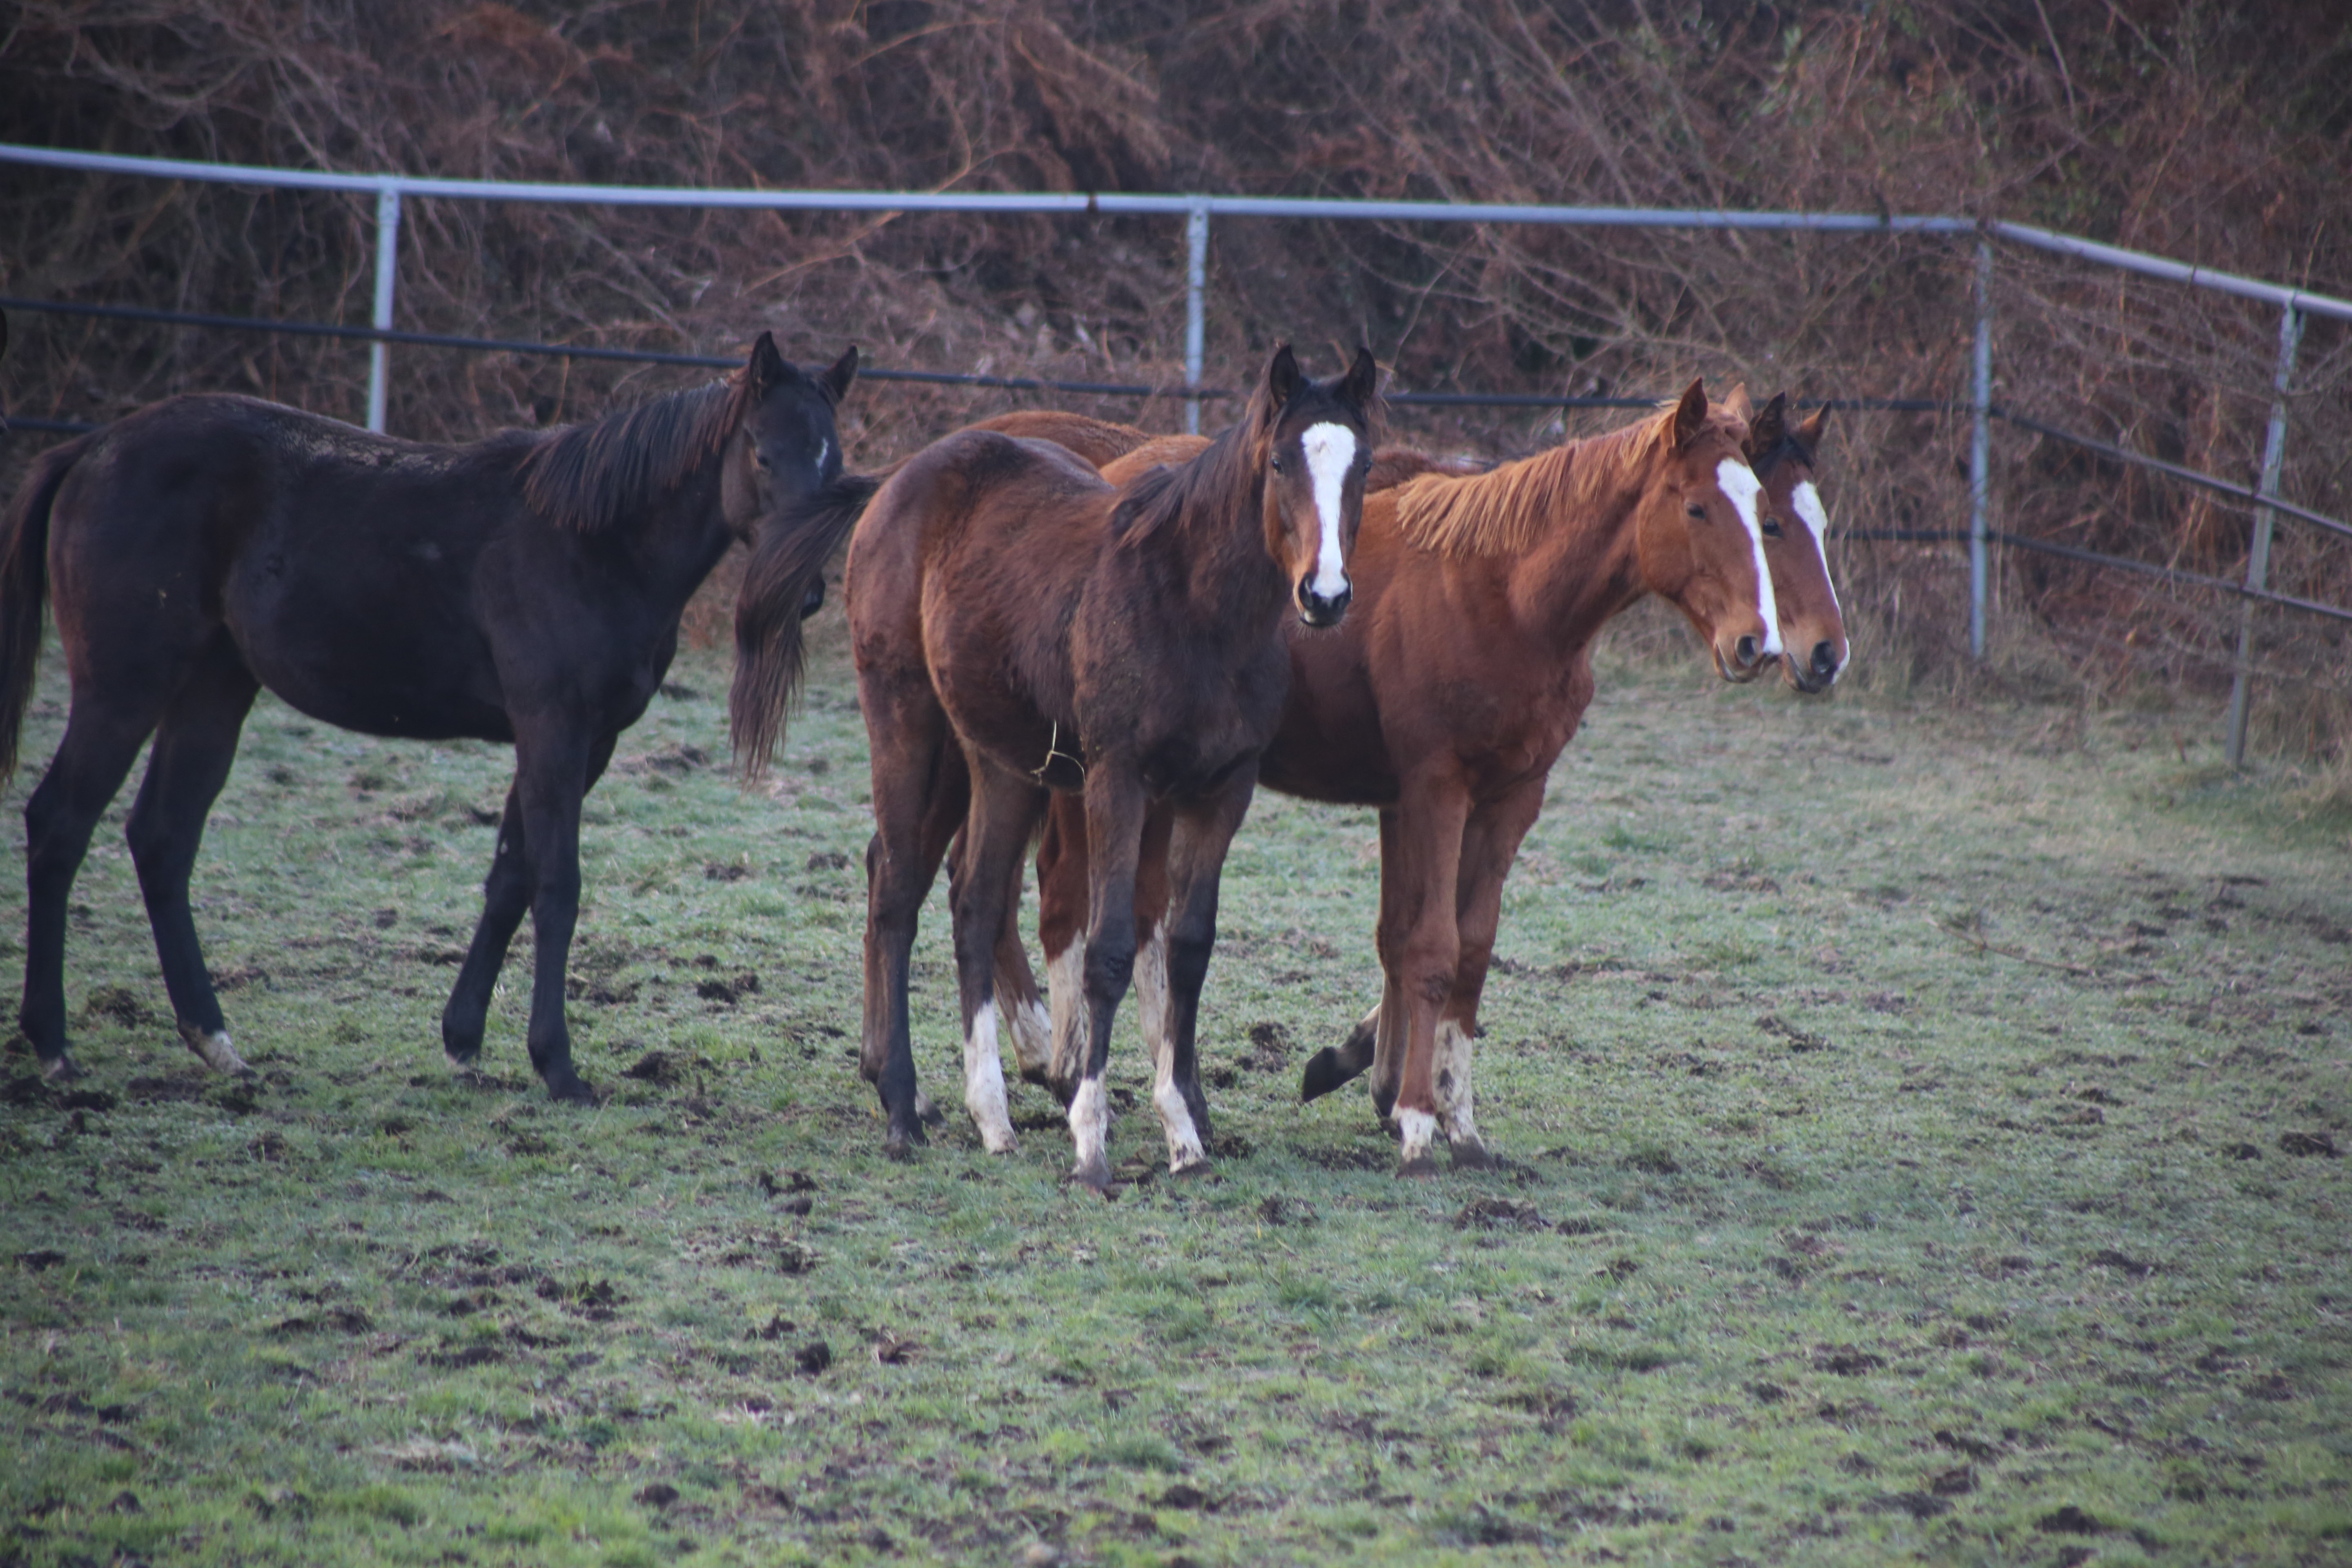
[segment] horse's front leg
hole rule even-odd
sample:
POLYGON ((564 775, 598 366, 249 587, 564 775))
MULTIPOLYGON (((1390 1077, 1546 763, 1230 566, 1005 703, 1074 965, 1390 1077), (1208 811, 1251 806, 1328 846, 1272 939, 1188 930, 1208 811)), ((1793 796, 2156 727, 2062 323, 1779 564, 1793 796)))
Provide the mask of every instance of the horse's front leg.
POLYGON ((1435 1041, 1436 1025, 1449 997, 1459 960, 1456 892, 1463 830, 1469 808, 1468 795, 1454 779, 1407 781, 1399 806, 1392 849, 1383 862, 1383 951, 1394 993, 1402 1001, 1402 1069, 1393 1112, 1401 1136, 1399 1175, 1433 1176, 1436 1169, 1430 1152, 1437 1123, 1435 1041))
POLYGON ((1248 808, 1257 772, 1254 764, 1241 771, 1215 798, 1190 804, 1173 815, 1172 837, 1146 848, 1164 864, 1165 909, 1152 941, 1159 952, 1164 994, 1155 1010, 1146 999, 1146 1033, 1152 1046, 1155 1068, 1154 1102, 1168 1140, 1171 1174, 1206 1168, 1210 1117, 1199 1079, 1196 1046, 1199 1000, 1213 946, 1222 863, 1248 808))
POLYGON ((611 750, 612 739, 593 736, 584 723, 554 718, 518 726, 516 791, 524 838, 529 847, 534 966, 531 1005, 526 1037, 531 1062, 555 1100, 593 1104, 593 1093, 573 1070, 565 1010, 569 950, 577 921, 580 889, 579 831, 583 798, 589 783, 611 750))
POLYGON ((1454 985, 1436 1027, 1435 1078, 1441 1131, 1447 1140, 1456 1168, 1488 1169, 1498 1163, 1477 1133, 1473 1110, 1473 1043, 1479 1034, 1476 1017, 1498 925, 1503 888, 1520 845, 1542 808, 1545 781, 1539 777, 1473 812, 1465 828, 1457 888, 1457 921, 1460 952, 1454 985))
POLYGON ((485 881, 483 910, 442 1016, 441 1026, 446 1055, 453 1069, 465 1070, 476 1064, 483 1040, 488 1006, 512 938, 530 903, 535 880, 523 826, 520 784, 509 786, 498 832, 493 861, 485 881))
POLYGON ((1075 1152, 1072 1178, 1101 1193, 1108 1190, 1110 1174, 1107 1153, 1108 1112, 1105 1079, 1113 1021, 1131 982, 1136 954, 1135 882, 1146 801, 1139 779, 1118 758, 1097 759, 1088 773, 1085 793, 1089 866, 1088 892, 1089 921, 1084 958, 1082 990, 1087 1016, 1087 1045, 1084 1067, 1068 1105, 1075 1152))

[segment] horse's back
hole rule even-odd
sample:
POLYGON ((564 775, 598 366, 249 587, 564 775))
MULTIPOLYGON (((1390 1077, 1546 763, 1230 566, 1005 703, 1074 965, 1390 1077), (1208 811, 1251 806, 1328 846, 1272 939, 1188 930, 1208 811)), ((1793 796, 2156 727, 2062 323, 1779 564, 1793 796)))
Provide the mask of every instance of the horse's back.
POLYGON ((150 668, 203 646, 225 628, 256 678, 296 708, 341 727, 388 734, 499 734, 505 727, 476 613, 475 570, 513 505, 510 442, 446 449, 379 436, 315 415, 235 395, 194 395, 156 403, 108 427, 60 490, 52 551, 58 621, 76 665, 150 668))
POLYGON ((1023 410, 978 422, 971 428, 993 432, 1018 438, 1051 441, 1073 452, 1097 469, 1157 438, 1136 426, 1056 410, 1023 410))

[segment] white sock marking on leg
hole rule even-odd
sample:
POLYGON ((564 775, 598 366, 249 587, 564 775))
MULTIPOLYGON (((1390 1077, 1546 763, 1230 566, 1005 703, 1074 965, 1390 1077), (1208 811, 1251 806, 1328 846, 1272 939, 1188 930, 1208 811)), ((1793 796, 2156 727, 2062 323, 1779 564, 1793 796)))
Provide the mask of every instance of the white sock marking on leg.
POLYGON ((1108 1174, 1107 1139, 1108 1118, 1107 1093, 1102 1079, 1089 1077, 1080 1083, 1067 1114, 1074 1140, 1074 1173, 1084 1175, 1092 1171, 1108 1174))
POLYGON ((1068 948, 1048 960, 1047 972, 1052 1041, 1049 1076, 1055 1083, 1067 1086, 1077 1080, 1085 1057, 1086 1016, 1083 994, 1084 954, 1082 942, 1073 942, 1068 948))
POLYGON ((982 1008, 975 1017, 965 1045, 965 1102, 989 1152, 1007 1153, 1016 1147, 1009 1116, 993 1004, 982 1008))
POLYGON ((1454 1020, 1444 1020, 1437 1026, 1436 1039, 1441 1128, 1450 1144, 1478 1143, 1473 1111, 1472 1066, 1474 1047, 1471 1036, 1454 1020))
POLYGON ((1025 1077, 1046 1070, 1050 1067, 1053 1037, 1052 1017, 1045 1003, 1033 997, 1013 1006, 1007 1026, 1013 1043, 1018 1069, 1025 1077))
POLYGON ((1394 1115, 1402 1134, 1401 1161, 1407 1163, 1427 1158, 1435 1131, 1435 1119, 1430 1112, 1400 1109, 1394 1115))

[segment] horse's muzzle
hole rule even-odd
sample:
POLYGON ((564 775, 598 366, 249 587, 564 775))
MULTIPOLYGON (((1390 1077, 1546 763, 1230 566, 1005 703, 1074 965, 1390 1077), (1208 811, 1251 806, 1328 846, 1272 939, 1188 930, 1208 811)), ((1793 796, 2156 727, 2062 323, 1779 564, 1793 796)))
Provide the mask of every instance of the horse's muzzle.
POLYGON ((1343 619, 1352 597, 1352 586, 1343 583, 1337 594, 1328 596, 1318 594, 1307 580, 1297 584, 1295 595, 1300 617, 1308 626, 1321 628, 1336 626, 1343 619))

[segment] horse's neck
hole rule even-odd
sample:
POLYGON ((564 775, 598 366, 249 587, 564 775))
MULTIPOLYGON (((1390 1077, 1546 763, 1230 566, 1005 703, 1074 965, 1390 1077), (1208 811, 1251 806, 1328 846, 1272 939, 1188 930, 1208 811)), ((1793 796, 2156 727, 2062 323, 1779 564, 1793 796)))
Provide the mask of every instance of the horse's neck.
POLYGON ((720 459, 717 456, 689 473, 655 505, 637 514, 619 520, 614 530, 644 583, 665 605, 674 601, 679 612, 723 556, 733 538, 726 524, 720 500, 720 459))
POLYGON ((1574 507, 1565 505, 1538 530, 1538 542, 1513 567, 1508 588, 1513 619, 1525 634, 1567 658, 1587 647, 1609 620, 1647 595, 1636 548, 1635 522, 1643 486, 1632 479, 1574 507))
POLYGON ((1270 620, 1279 614, 1286 593, 1281 572, 1266 551, 1262 516, 1262 480, 1220 499, 1187 509, 1175 523, 1144 542, 1147 549, 1160 551, 1162 569, 1184 582, 1186 602, 1206 626, 1239 628, 1259 619, 1270 620))

